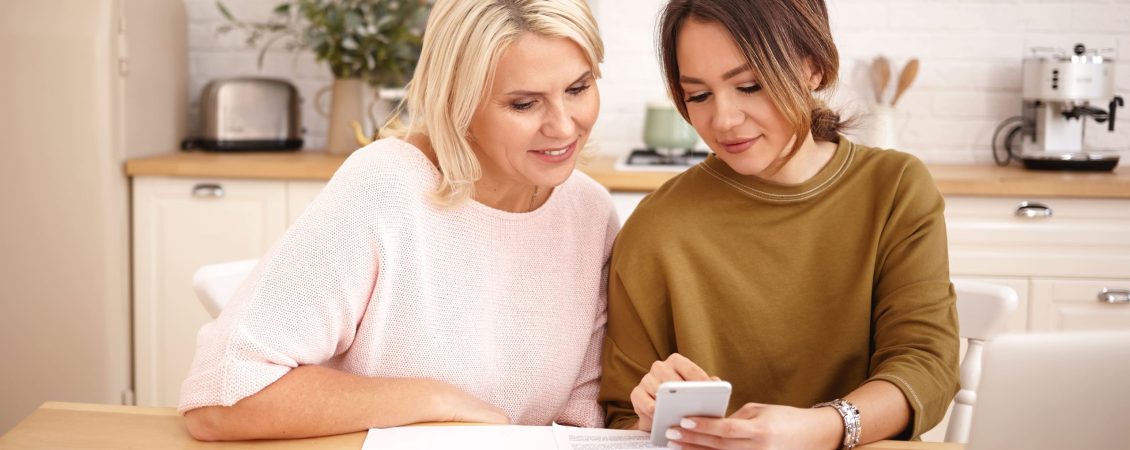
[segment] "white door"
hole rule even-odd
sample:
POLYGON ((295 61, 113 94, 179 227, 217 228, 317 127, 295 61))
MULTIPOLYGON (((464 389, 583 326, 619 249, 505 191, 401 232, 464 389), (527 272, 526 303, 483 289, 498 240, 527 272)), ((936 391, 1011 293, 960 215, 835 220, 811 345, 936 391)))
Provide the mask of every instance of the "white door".
POLYGON ((137 404, 147 406, 175 406, 178 400, 180 386, 186 376, 194 354, 197 330, 211 318, 196 298, 191 287, 191 277, 196 269, 204 264, 261 257, 282 233, 287 225, 286 183, 282 181, 226 181, 146 177, 134 179, 133 189, 134 207, 134 365, 137 404))

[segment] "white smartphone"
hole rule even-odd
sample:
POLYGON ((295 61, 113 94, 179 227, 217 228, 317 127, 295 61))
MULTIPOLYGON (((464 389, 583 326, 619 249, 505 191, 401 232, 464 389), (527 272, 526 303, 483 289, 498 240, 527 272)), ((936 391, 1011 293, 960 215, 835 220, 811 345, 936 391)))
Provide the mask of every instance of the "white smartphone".
POLYGON ((724 381, 682 381, 680 382, 665 382, 660 385, 657 392, 655 414, 653 418, 651 434, 651 441, 653 445, 663 447, 667 445, 666 431, 670 428, 678 425, 684 417, 725 417, 731 393, 731 383, 724 381))

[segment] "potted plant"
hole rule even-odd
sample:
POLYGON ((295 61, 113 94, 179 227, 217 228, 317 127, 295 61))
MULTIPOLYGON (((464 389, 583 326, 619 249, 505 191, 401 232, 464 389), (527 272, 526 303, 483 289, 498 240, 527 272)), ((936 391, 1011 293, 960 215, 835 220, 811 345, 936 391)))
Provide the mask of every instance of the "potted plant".
POLYGON ((348 153, 357 147, 349 123, 363 120, 362 93, 364 83, 377 87, 403 86, 410 78, 419 55, 423 30, 430 2, 423 0, 284 0, 275 7, 270 18, 262 22, 247 22, 236 19, 221 1, 216 5, 228 22, 217 30, 222 33, 237 29, 246 32, 249 46, 262 46, 259 55, 260 67, 267 51, 280 42, 290 51, 312 51, 318 61, 327 63, 335 79, 332 88, 332 105, 327 136, 327 150, 332 153, 348 153))

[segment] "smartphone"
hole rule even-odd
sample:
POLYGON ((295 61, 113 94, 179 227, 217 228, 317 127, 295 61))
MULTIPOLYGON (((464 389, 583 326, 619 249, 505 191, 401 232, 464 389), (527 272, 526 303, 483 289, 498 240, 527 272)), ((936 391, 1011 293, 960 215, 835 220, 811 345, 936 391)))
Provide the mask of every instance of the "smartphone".
POLYGON ((684 417, 725 417, 731 393, 731 383, 724 381, 680 381, 678 382, 665 382, 660 385, 657 392, 655 413, 651 433, 651 441, 653 445, 663 447, 667 445, 666 431, 670 428, 678 425, 684 417))

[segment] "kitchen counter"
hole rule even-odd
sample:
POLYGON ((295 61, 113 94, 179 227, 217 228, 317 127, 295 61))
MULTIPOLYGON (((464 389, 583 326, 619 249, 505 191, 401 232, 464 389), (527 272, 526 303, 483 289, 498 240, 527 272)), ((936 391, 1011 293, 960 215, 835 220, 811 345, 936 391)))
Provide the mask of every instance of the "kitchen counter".
MULTIPOLYGON (((1028 171, 1017 167, 998 167, 994 165, 928 165, 941 192, 945 195, 1065 197, 1096 198, 1119 198, 1130 199, 1130 169, 1118 168, 1113 173, 1051 172, 1028 171)), ((217 178, 328 180, 346 158, 342 155, 331 155, 321 152, 305 151, 278 153, 226 153, 184 152, 129 160, 126 164, 126 173, 131 176, 161 176, 217 178)), ((671 172, 618 171, 614 169, 615 157, 608 155, 599 155, 580 168, 611 191, 646 192, 654 190, 677 173, 671 172)))
POLYGON ((324 152, 312 151, 286 152, 232 152, 228 153, 191 151, 134 159, 126 162, 126 173, 131 176, 161 176, 219 178, 328 180, 345 160, 347 155, 332 155, 324 152))

